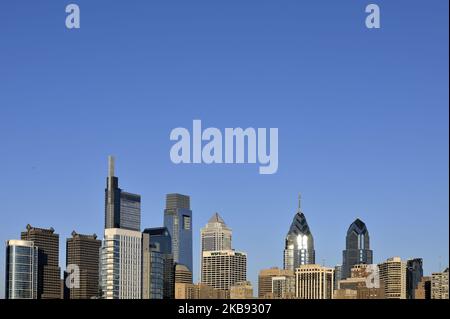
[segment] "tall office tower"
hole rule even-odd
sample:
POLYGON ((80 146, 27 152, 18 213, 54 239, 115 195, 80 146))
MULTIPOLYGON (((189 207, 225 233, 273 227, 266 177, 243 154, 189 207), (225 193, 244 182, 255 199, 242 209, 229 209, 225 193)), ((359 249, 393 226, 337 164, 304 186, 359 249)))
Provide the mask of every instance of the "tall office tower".
POLYGON ((5 271, 6 275, 5 286, 5 299, 37 299, 38 295, 38 249, 32 241, 16 240, 8 240, 6 243, 6 267, 5 271))
POLYGON ((176 264, 175 267, 175 284, 180 283, 193 283, 192 273, 187 267, 187 266, 180 264, 176 264))
POLYGON ((422 258, 417 258, 413 259, 407 260, 407 265, 406 272, 407 270, 406 281, 406 298, 409 299, 416 299, 415 294, 415 292, 423 276, 423 263, 422 258))
POLYGON ((301 198, 299 194, 298 210, 291 225, 285 241, 284 258, 284 269, 288 269, 293 271, 301 265, 310 264, 315 264, 315 254, 313 237, 307 222, 305 216, 301 210, 301 198))
POLYGON ((301 265, 295 270, 296 276, 296 297, 300 299, 333 299, 334 275, 334 268, 329 268, 314 264, 308 265, 301 265))
POLYGON ((350 226, 347 232, 346 239, 346 248, 343 253, 342 279, 350 278, 350 271, 353 266, 357 264, 372 264, 373 254, 372 250, 370 250, 370 242, 369 233, 365 224, 360 219, 356 219, 350 226))
POLYGON ((230 289, 230 299, 253 299, 253 288, 251 282, 247 281, 243 281, 245 282, 238 282, 231 286, 230 289))
POLYGON ((203 252, 202 261, 203 267, 201 277, 202 283, 217 289, 225 290, 229 290, 229 288, 237 282, 246 281, 247 263, 247 257, 246 253, 234 251, 235 250, 225 250, 221 251, 207 251, 203 252))
POLYGON ((295 273, 290 270, 280 269, 274 266, 273 268, 261 270, 258 277, 258 298, 263 299, 291 299, 295 297, 295 273))
POLYGON ((164 255, 158 244, 152 243, 149 232, 144 231, 142 234, 142 299, 163 299, 164 293, 164 255))
POLYGON ((443 272, 433 273, 432 272, 431 285, 431 299, 449 299, 449 268, 446 268, 443 272))
POLYGON ((131 230, 140 231, 141 211, 141 200, 140 195, 125 192, 120 189, 118 183, 118 177, 114 176, 115 165, 115 161, 114 157, 110 156, 108 158, 108 172, 107 183, 105 191, 105 229, 114 228, 121 228, 131 230))
MULTIPOLYGON (((153 258, 159 259, 159 254, 161 255, 163 264, 163 291, 162 295, 163 299, 174 299, 174 263, 173 259, 171 238, 168 230, 164 227, 160 227, 158 228, 148 228, 143 231, 143 242, 148 240, 153 258)), ((143 276, 144 280, 143 285, 143 289, 149 289, 147 285, 148 281, 156 280, 157 282, 152 284, 154 288, 149 292, 156 296, 153 298, 147 294, 143 294, 143 298, 159 299, 160 294, 159 289, 159 279, 155 279, 159 276, 159 261, 154 261, 158 267, 154 268, 150 265, 146 266, 150 268, 150 274, 146 268, 143 268, 143 276), (158 291, 157 293, 153 293, 154 289, 158 291), (146 277, 150 276, 150 278, 146 277)), ((147 248, 147 243, 144 243, 143 249, 147 248)), ((146 265, 145 260, 144 261, 143 265, 146 265)))
POLYGON ((76 286, 74 281, 72 287, 66 287, 69 299, 88 299, 97 298, 99 294, 99 289, 98 285, 99 279, 99 254, 101 245, 101 241, 97 239, 97 235, 85 235, 79 234, 74 231, 72 233, 72 238, 68 238, 66 242, 66 265, 67 269, 72 269, 71 265, 75 265, 78 269, 79 279, 76 286))
POLYGON ((406 262, 402 261, 400 257, 394 257, 388 259, 384 262, 378 265, 379 269, 379 273, 380 283, 384 286, 385 292, 385 298, 390 299, 406 299, 406 262))
POLYGON ((168 194, 166 197, 166 207, 164 211, 164 225, 169 231, 172 241, 172 250, 174 262, 186 265, 191 271, 193 270, 192 251, 192 212, 190 208, 190 200, 189 196, 178 194, 168 194))
POLYGON ((334 290, 340 289, 339 288, 339 281, 343 279, 342 276, 342 266, 340 265, 336 265, 334 269, 334 290))
MULTIPOLYGON (((200 253, 202 257, 203 251, 209 251, 232 250, 232 229, 228 228, 221 216, 216 212, 209 220, 205 227, 201 229, 201 246, 200 253)), ((200 265, 200 273, 202 268, 202 265, 200 265)), ((199 259, 202 260, 202 258, 199 259)))
POLYGON ((21 233, 21 239, 27 241, 33 242, 35 247, 38 247, 38 282, 37 299, 60 299, 61 295, 59 258, 59 235, 54 233, 54 228, 46 229, 33 227, 27 224, 26 231, 21 233))
POLYGON ((431 299, 431 277, 429 276, 426 276, 422 277, 416 289, 415 290, 415 299, 431 299))
POLYGON ((105 229, 104 238, 100 253, 100 284, 102 292, 102 298, 107 299, 141 299, 141 261, 142 251, 141 244, 142 236, 141 232, 123 229, 111 228, 105 229))

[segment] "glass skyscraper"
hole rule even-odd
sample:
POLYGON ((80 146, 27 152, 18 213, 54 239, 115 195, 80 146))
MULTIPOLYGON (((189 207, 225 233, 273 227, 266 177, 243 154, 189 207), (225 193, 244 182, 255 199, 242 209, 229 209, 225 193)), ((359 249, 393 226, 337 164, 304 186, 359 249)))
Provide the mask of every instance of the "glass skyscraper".
POLYGON ((35 246, 33 242, 21 240, 8 240, 6 244, 6 274, 5 299, 37 299, 38 295, 38 247, 35 246))
POLYGON ((107 185, 105 191, 105 229, 112 228, 120 228, 138 231, 140 231, 141 213, 141 200, 140 195, 125 192, 120 189, 118 183, 118 177, 114 176, 115 162, 114 157, 109 156, 108 161, 108 170, 107 185))
POLYGON ((421 280, 423 276, 423 262, 422 258, 416 258, 414 259, 407 260, 406 269, 407 272, 406 277, 406 299, 416 299, 415 293, 421 280))
POLYGON ((182 264, 188 267, 191 273, 193 269, 192 244, 192 212, 190 208, 190 200, 189 196, 178 194, 168 194, 166 197, 166 207, 164 211, 164 225, 168 230, 170 234, 172 242, 172 250, 174 262, 178 264, 182 264))
POLYGON ((298 209, 285 240, 284 259, 284 269, 295 271, 300 265, 313 264, 315 263, 315 259, 314 240, 305 216, 301 210, 301 198, 299 194, 298 209))
POLYGON ((351 269, 354 265, 359 264, 372 264, 373 257, 373 253, 370 249, 370 242, 369 233, 367 228, 364 222, 357 218, 350 226, 347 232, 346 239, 346 248, 343 252, 343 257, 342 274, 341 279, 345 279, 350 277, 351 269))

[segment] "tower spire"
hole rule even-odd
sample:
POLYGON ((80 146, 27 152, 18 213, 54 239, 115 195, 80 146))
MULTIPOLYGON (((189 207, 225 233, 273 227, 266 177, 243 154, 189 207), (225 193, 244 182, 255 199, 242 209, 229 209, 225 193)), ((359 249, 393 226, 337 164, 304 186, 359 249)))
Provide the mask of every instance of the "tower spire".
POLYGON ((115 159, 112 155, 108 156, 108 175, 109 177, 113 177, 114 175, 115 163, 115 159))
POLYGON ((298 209, 300 212, 301 208, 301 193, 299 193, 298 196, 298 209))

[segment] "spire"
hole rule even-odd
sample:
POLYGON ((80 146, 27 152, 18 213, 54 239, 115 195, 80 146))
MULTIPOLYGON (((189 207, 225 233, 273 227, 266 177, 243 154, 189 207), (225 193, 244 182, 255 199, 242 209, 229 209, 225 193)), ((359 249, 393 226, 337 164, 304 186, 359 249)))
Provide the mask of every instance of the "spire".
POLYGON ((113 177, 114 175, 115 162, 115 158, 114 157, 110 155, 109 157, 108 155, 108 177, 113 177))
POLYGON ((212 217, 209 219, 208 223, 218 223, 225 224, 224 220, 222 219, 220 215, 216 212, 217 213, 214 213, 212 217))
POLYGON ((298 211, 301 211, 301 193, 299 193, 298 198, 298 211))

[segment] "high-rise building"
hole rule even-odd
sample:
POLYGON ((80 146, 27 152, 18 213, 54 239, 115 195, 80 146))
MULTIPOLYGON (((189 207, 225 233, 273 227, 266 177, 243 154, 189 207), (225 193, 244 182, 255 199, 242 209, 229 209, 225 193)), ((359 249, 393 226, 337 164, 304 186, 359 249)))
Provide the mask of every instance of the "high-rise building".
POLYGON ((406 298, 409 299, 416 299, 415 293, 418 286, 423 276, 423 262, 421 258, 417 258, 413 259, 407 260, 407 265, 406 272, 407 270, 406 281, 406 298))
MULTIPOLYGON (((148 234, 149 238, 150 245, 153 251, 157 251, 162 254, 163 262, 163 299, 174 299, 174 270, 174 263, 172 251, 172 246, 171 237, 169 232, 167 228, 163 227, 158 228, 149 228, 144 230, 143 234, 148 234)), ((144 278, 148 273, 144 271, 144 278)), ((147 279, 151 280, 151 278, 147 278, 147 279)))
POLYGON ((442 272, 432 273, 431 284, 431 299, 449 299, 449 268, 447 268, 442 272))
POLYGON ((60 299, 61 297, 60 275, 59 258, 59 235, 54 233, 54 228, 47 229, 32 227, 31 225, 27 225, 27 230, 21 233, 21 239, 27 241, 33 242, 35 247, 38 247, 38 276, 37 299, 60 299))
POLYGON ((174 262, 186 265, 191 271, 193 270, 192 251, 192 212, 190 208, 190 200, 189 196, 178 194, 168 194, 166 197, 166 207, 164 211, 164 225, 168 230, 170 234, 172 242, 172 251, 174 262))
MULTIPOLYGON (((205 227, 201 229, 200 235, 201 239, 201 247, 200 251, 201 257, 204 251, 209 251, 232 250, 232 230, 228 228, 221 216, 216 212, 209 220, 205 227)), ((202 265, 200 265, 200 272, 201 274, 202 265)), ((199 259, 202 260, 202 258, 199 259)))
POLYGON ((105 191, 105 229, 112 228, 121 228, 131 230, 140 231, 141 213, 141 200, 140 195, 124 192, 119 188, 118 177, 114 176, 115 164, 115 158, 109 155, 108 162, 108 172, 107 183, 105 191))
POLYGON ((280 269, 274 266, 273 268, 261 270, 258 277, 258 298, 263 299, 291 299, 295 297, 295 273, 290 270, 280 269))
POLYGON ((6 243, 6 263, 5 298, 8 299, 37 299, 38 295, 38 249, 32 241, 16 240, 8 240, 6 243))
POLYGON ((373 260, 373 253, 370 249, 370 242, 369 233, 365 224, 360 219, 356 219, 350 226, 348 229, 346 237, 346 248, 343 252, 343 261, 341 278, 344 279, 350 277, 350 271, 353 266, 357 264, 372 264, 373 260))
POLYGON ((384 286, 385 292, 385 298, 390 299, 406 299, 406 262, 402 261, 400 257, 394 257, 388 259, 384 262, 378 265, 379 271, 379 275, 380 283, 384 286))
POLYGON ((142 251, 141 244, 142 236, 141 232, 130 230, 114 228, 105 229, 105 231, 100 256, 100 284, 102 292, 102 298, 107 299, 141 299, 141 261, 142 251))
POLYGON ((313 264, 315 263, 315 259, 314 240, 305 216, 301 210, 301 198, 299 194, 299 200, 297 213, 295 215, 285 240, 284 259, 284 269, 295 271, 300 265, 313 264))
POLYGON ((334 287, 334 269, 314 264, 310 264, 306 265, 301 265, 295 270, 296 276, 296 297, 300 299, 333 299, 334 287))
POLYGON ((225 250, 221 251, 203 251, 202 266, 203 264, 201 277, 202 279, 202 283, 217 289, 225 290, 229 290, 229 288, 237 282, 246 281, 247 263, 247 256, 245 253, 232 250, 225 250))
POLYGON ((99 295, 99 254, 101 245, 101 241, 97 239, 97 235, 87 235, 79 234, 74 231, 72 233, 72 238, 68 238, 66 242, 66 268, 75 264, 79 272, 78 284, 72 288, 68 287, 68 297, 71 299, 88 299, 97 298, 99 295))
POLYGON ((245 282, 238 282, 231 286, 230 289, 230 299, 253 299, 253 288, 251 282, 247 281, 243 281, 245 282))
POLYGON ((164 265, 165 255, 159 244, 151 241, 152 239, 150 234, 150 230, 146 229, 142 234, 142 299, 164 299, 164 265))

